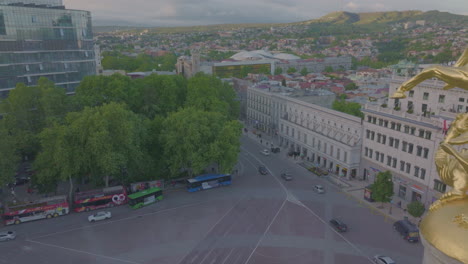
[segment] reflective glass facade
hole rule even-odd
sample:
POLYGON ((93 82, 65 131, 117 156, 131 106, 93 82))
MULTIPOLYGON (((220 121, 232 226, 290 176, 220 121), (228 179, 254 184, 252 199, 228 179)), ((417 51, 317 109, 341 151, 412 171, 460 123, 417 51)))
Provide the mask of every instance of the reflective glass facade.
MULTIPOLYGON (((30 85, 35 85, 40 77, 45 77, 62 87, 66 88, 67 92, 72 93, 84 76, 96 74, 96 69, 90 11, 68 10, 59 7, 55 8, 37 7, 0 4, 0 96, 3 97, 20 82, 30 85)), ((58 2, 49 0, 41 0, 45 2, 58 2)))

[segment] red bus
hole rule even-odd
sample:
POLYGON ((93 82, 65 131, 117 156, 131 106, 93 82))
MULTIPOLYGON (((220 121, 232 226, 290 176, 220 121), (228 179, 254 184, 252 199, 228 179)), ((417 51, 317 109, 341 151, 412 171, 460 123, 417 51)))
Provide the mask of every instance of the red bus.
POLYGON ((73 207, 75 212, 80 212, 93 210, 125 204, 128 201, 126 192, 124 186, 114 186, 116 187, 111 187, 100 189, 83 192, 75 193, 74 202, 73 207))
POLYGON ((30 221, 47 218, 48 219, 50 218, 68 214, 69 212, 69 205, 66 196, 54 196, 56 197, 45 198, 31 203, 12 206, 5 206, 5 211, 3 215, 4 225, 18 224, 30 221))

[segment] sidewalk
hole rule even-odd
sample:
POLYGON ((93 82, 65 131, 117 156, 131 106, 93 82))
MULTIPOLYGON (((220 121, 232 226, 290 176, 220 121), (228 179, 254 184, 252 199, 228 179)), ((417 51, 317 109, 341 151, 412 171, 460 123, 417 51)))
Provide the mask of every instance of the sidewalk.
MULTIPOLYGON (((393 222, 404 219, 404 217, 408 217, 413 223, 418 224, 419 218, 415 218, 409 215, 404 209, 392 204, 384 204, 383 208, 380 208, 382 203, 376 202, 370 202, 364 199, 364 189, 372 182, 355 179, 349 180, 333 173, 329 173, 328 176, 320 176, 327 180, 339 188, 344 195, 346 195, 347 199, 354 200, 362 206, 371 210, 373 214, 384 216, 385 221, 393 223, 393 222)), ((270 143, 273 143, 274 146, 278 146, 278 141, 260 131, 261 137, 260 137, 252 133, 253 127, 243 124, 248 129, 247 133, 243 132, 243 134, 257 141, 266 148, 270 149, 270 143)), ((281 152, 279 154, 286 159, 306 169, 314 166, 314 163, 298 158, 288 157, 286 149, 281 148, 281 152)), ((310 175, 316 175, 311 172, 309 170, 310 175)))

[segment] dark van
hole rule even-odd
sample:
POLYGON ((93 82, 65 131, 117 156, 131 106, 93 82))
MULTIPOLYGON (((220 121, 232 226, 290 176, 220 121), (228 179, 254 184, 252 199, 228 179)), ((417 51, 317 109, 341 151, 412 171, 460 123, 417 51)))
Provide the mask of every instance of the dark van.
POLYGON ((406 240, 409 242, 418 242, 419 240, 419 231, 417 227, 407 219, 403 219, 405 220, 401 220, 394 223, 394 229, 400 233, 404 238, 406 240))

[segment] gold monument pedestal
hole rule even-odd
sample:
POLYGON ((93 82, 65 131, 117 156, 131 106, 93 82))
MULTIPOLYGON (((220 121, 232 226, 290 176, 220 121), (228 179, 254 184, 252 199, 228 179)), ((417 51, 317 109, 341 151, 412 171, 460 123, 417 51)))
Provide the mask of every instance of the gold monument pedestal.
POLYGON ((422 221, 420 225, 421 235, 421 241, 425 249, 424 253, 423 264, 457 264, 468 263, 468 245, 466 244, 468 236, 468 223, 461 212, 465 212, 468 216, 467 200, 459 200, 447 204, 434 211, 429 213, 422 221))
MULTIPOLYGON (((425 216, 420 225, 421 240, 425 248, 423 264, 458 264, 463 263, 468 264, 468 198, 467 194, 468 188, 468 149, 460 147, 468 143, 468 113, 458 115, 451 124, 447 135, 435 153, 435 165, 440 178, 444 183, 452 189, 444 194, 440 199, 433 203, 429 209, 429 213, 425 216)), ((447 84, 443 89, 461 88, 468 91, 468 48, 466 48, 462 55, 453 67, 443 66, 435 66, 426 69, 401 85, 393 95, 392 98, 406 98, 405 92, 409 91, 423 81, 434 77, 443 81, 447 84)))

